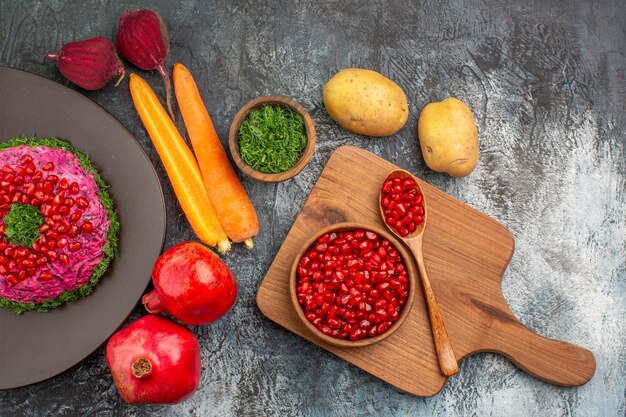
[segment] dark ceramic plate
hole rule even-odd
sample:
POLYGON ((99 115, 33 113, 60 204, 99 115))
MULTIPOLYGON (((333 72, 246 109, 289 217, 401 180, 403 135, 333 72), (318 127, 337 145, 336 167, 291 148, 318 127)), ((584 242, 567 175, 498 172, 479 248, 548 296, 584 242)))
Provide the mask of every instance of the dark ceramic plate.
POLYGON ((44 137, 54 136, 70 141, 74 146, 90 155, 103 177, 111 186, 110 192, 115 202, 121 225, 120 242, 120 253, 91 295, 47 313, 28 312, 18 316, 6 310, 0 310, 0 389, 8 389, 35 383, 54 376, 77 364, 97 349, 129 316, 149 283, 152 265, 162 250, 165 234, 165 204, 159 180, 148 158, 136 140, 113 116, 83 95, 64 86, 38 76, 14 69, 0 68, 0 142, 28 133, 44 137))

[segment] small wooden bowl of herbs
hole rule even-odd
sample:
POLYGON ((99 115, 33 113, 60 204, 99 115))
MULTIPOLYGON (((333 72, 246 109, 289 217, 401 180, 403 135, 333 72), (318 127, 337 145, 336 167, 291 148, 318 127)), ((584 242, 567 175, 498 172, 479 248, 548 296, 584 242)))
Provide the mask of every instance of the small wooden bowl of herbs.
POLYGON ((316 134, 312 119, 306 110, 294 100, 283 96, 262 96, 247 103, 236 115, 231 125, 229 135, 229 145, 233 159, 241 171, 252 178, 265 182, 280 182, 291 178, 300 172, 306 165, 313 154, 316 140, 316 134))

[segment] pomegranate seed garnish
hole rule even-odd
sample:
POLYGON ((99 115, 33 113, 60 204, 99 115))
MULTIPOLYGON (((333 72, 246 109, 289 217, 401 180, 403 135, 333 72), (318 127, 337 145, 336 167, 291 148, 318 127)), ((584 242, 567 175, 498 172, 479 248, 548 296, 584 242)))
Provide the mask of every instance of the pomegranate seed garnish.
POLYGON ((46 252, 46 256, 47 258, 50 262, 54 262, 57 259, 58 255, 55 251, 50 250, 46 252))
POLYGON ((77 226, 76 225, 72 225, 69 230, 68 235, 71 237, 77 237, 78 235, 79 230, 77 226))
POLYGON ((69 246, 69 250, 72 252, 76 252, 76 251, 80 250, 81 246, 82 245, 78 242, 72 242, 69 246))
POLYGON ((62 178, 59 183, 59 188, 63 190, 65 190, 69 188, 69 183, 67 179, 66 178, 62 178))
POLYGON ((22 266, 25 268, 31 268, 35 266, 35 263, 33 261, 26 259, 22 261, 22 266))
POLYGON ((34 194, 35 198, 39 199, 40 200, 44 200, 46 195, 44 191, 41 189, 37 189, 37 185, 36 187, 36 190, 34 194))
POLYGON ((9 283, 14 286, 18 284, 19 282, 17 278, 14 274, 9 274, 6 276, 9 283))
POLYGON ((69 189, 72 194, 76 194, 79 193, 80 189, 79 184, 76 182, 72 182, 69 189))
POLYGON ((39 183, 42 181, 43 177, 43 172, 41 171, 37 171, 32 175, 31 180, 35 183, 39 183))
POLYGON ((25 165, 32 162, 33 160, 32 156, 27 154, 26 154, 21 157, 20 162, 23 165, 25 165))
POLYGON ((34 175, 36 168, 32 161, 25 164, 24 168, 26 172, 26 174, 30 175, 34 175))
POLYGON ((46 217, 52 215, 53 211, 53 209, 51 205, 43 203, 40 207, 41 214, 46 217))
POLYGON ((82 216, 82 211, 80 210, 76 210, 75 212, 70 215, 70 221, 74 223, 78 221, 82 216))
POLYGON ((40 279, 44 281, 48 281, 52 280, 54 276, 48 271, 43 271, 40 276, 40 279))
POLYGON ((24 184, 24 187, 26 195, 31 196, 33 196, 36 188, 35 184, 31 182, 31 183, 24 184))
POLYGON ((59 255, 59 260, 62 265, 68 265, 70 261, 68 256, 65 254, 63 253, 59 255))
POLYGON ((65 192, 66 191, 62 190, 54 196, 53 203, 55 205, 61 205, 63 202, 65 198, 65 192))
POLYGON ((81 229, 84 233, 92 233, 94 229, 92 222, 86 221, 82 224, 81 229))
POLYGON ((41 167, 42 170, 46 171, 50 171, 54 169, 54 163, 50 162, 45 162, 41 167))
POLYGON ((83 208, 85 208, 89 206, 89 200, 81 196, 76 199, 76 200, 78 207, 83 208))

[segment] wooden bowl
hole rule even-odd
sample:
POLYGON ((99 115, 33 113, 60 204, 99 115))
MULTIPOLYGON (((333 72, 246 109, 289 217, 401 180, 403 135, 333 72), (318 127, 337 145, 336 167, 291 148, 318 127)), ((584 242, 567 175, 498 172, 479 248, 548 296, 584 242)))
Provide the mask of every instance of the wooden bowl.
POLYGON ((257 180, 265 182, 280 182, 291 178, 300 172, 308 163, 314 151, 316 140, 316 134, 313 122, 307 111, 297 102, 287 97, 281 96, 262 96, 251 101, 241 108, 234 118, 229 131, 229 146, 234 161, 241 171, 247 175, 257 180), (240 156, 239 142, 238 138, 240 125, 246 120, 251 111, 261 108, 264 105, 277 105, 295 111, 303 117, 307 142, 306 146, 302 155, 294 167, 284 172, 275 174, 269 173, 264 173, 254 169, 243 160, 240 156))
POLYGON ((332 225, 325 227, 307 241, 300 250, 295 258, 291 269, 289 287, 291 301, 299 319, 317 338, 331 345, 342 347, 358 347, 367 346, 380 341, 388 337, 392 334, 400 327, 407 317, 411 310, 415 295, 416 281, 416 271, 410 254, 391 233, 381 228, 376 226, 345 222, 332 225), (296 278, 298 265, 303 255, 310 247, 316 239, 324 234, 333 231, 338 232, 355 229, 363 229, 372 231, 390 241, 392 245, 399 253, 407 269, 409 285, 409 293, 405 304, 398 320, 384 333, 375 337, 362 339, 355 341, 334 338, 324 334, 306 319, 302 308, 297 300, 296 289, 296 278))

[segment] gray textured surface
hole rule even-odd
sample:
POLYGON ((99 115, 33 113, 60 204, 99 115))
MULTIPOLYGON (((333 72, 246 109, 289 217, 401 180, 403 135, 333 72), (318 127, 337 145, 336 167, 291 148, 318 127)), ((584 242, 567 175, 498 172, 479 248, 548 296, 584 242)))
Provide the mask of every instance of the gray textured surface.
MULTIPOLYGON (((198 2, 61 1, 0 1, 0 65, 24 69, 64 83, 52 62, 44 62, 40 54, 73 40, 113 34, 117 17, 123 9, 149 6, 161 12, 170 27, 172 42, 169 64, 180 60, 195 73, 221 138, 225 141, 230 120, 244 102, 261 94, 282 94, 295 98, 310 111, 318 130, 318 146, 310 164, 297 178, 277 186, 243 180, 260 216, 261 233, 252 252, 238 248, 224 258, 240 280, 240 296, 232 312, 215 324, 194 329, 202 344, 203 374, 200 388, 192 399, 175 406, 128 407, 118 397, 107 369, 102 349, 65 374, 31 387, 0 393, 1 416, 262 416, 435 415, 458 416, 625 416, 626 396, 625 152, 625 11, 621 1, 502 2, 489 0, 399 2, 395 1, 198 2), (255 291, 331 152, 342 143, 366 148, 408 169, 447 192, 501 221, 514 233, 517 248, 503 282, 504 295, 522 322, 543 335, 588 346, 597 356, 597 373, 588 384, 575 390, 548 385, 525 374, 496 354, 479 354, 461 362, 461 372, 434 398, 417 398, 401 392, 264 319, 255 306, 255 291), (339 69, 352 66, 376 69, 401 84, 409 98, 411 114, 404 129, 388 139, 372 139, 347 133, 329 120, 321 101, 321 86, 339 69), (467 178, 455 179, 427 170, 421 157, 415 132, 419 111, 427 102, 455 95, 470 104, 479 126, 481 156, 476 170, 467 178)), ((163 180, 169 215, 167 246, 193 238, 154 151, 135 113, 125 83, 87 95, 118 117, 144 145, 163 180)), ((159 92, 163 88, 156 74, 144 75, 159 92)))

